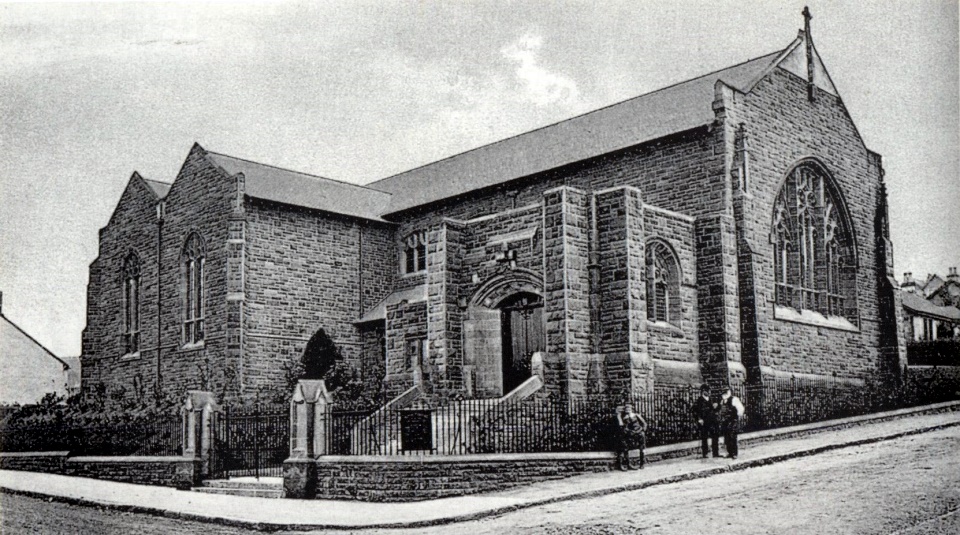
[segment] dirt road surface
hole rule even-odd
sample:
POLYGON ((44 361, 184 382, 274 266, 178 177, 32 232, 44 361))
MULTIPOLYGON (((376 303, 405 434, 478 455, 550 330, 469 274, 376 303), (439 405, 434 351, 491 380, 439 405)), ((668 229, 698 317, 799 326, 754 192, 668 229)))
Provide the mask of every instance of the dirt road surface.
MULTIPOLYGON (((960 428, 956 427, 858 447, 848 448, 768 466, 696 480, 584 500, 570 501, 518 511, 494 518, 422 529, 369 531, 333 533, 446 534, 617 534, 766 533, 789 534, 960 534, 960 428)), ((68 533, 147 534, 183 533, 204 535, 254 533, 248 530, 187 521, 62 504, 5 494, 0 495, 0 530, 4 535, 24 533, 64 534, 68 533)))

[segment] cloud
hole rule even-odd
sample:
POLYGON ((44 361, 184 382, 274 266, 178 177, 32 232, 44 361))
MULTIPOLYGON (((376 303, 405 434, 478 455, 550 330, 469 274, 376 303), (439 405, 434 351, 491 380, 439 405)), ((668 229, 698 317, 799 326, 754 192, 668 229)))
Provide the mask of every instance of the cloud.
POLYGON ((504 58, 516 64, 516 77, 525 89, 527 98, 538 106, 544 106, 552 104, 573 104, 578 100, 579 92, 576 83, 570 78, 561 74, 551 72, 538 64, 538 53, 544 43, 541 36, 534 34, 525 34, 516 41, 503 48, 500 52, 504 58))

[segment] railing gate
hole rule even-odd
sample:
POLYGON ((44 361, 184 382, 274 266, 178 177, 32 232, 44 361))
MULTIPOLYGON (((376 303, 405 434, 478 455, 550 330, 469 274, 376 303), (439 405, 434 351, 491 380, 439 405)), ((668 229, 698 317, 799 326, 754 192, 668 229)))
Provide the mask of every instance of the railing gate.
POLYGON ((213 419, 213 444, 211 449, 210 478, 224 478, 244 476, 265 477, 281 477, 283 461, 289 456, 290 440, 289 411, 286 407, 273 407, 265 408, 255 404, 252 408, 236 409, 226 408, 213 419))

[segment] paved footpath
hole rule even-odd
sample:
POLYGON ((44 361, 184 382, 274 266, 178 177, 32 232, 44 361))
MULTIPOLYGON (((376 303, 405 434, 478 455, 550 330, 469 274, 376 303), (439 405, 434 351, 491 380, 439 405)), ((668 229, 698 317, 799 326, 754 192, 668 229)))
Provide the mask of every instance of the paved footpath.
MULTIPOLYGON (((800 435, 776 440, 765 440, 785 434, 786 430, 742 434, 740 459, 700 459, 698 455, 649 463, 644 470, 588 474, 485 494, 406 503, 373 503, 353 501, 264 499, 207 494, 163 488, 31 472, 0 471, 0 490, 76 503, 104 506, 124 510, 267 530, 384 527, 419 527, 480 518, 543 504, 604 495, 755 467, 840 448, 875 442, 960 425, 960 404, 954 402, 948 412, 909 415, 909 411, 895 411, 900 417, 881 421, 861 422, 855 426, 818 432, 813 431, 819 426, 802 426, 793 429, 800 435)), ((680 449, 673 446, 647 449, 651 457, 680 449)))

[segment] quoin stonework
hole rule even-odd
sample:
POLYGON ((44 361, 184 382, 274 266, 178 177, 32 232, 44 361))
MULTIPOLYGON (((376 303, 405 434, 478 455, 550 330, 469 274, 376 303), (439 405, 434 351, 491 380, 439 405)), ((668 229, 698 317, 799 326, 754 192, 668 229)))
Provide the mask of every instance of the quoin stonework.
POLYGON ((251 162, 194 145, 172 184, 133 175, 108 224, 100 231, 99 257, 91 264, 82 369, 84 388, 141 396, 203 388, 246 399, 286 384, 285 369, 299 358, 308 339, 321 327, 337 342, 345 358, 388 400, 416 387, 435 398, 491 398, 550 394, 571 399, 600 394, 622 396, 673 385, 706 383, 744 388, 751 411, 762 417, 762 385, 780 378, 834 382, 838 388, 895 389, 906 365, 899 293, 893 270, 881 158, 864 144, 806 29, 785 49, 577 117, 361 186, 251 162))

